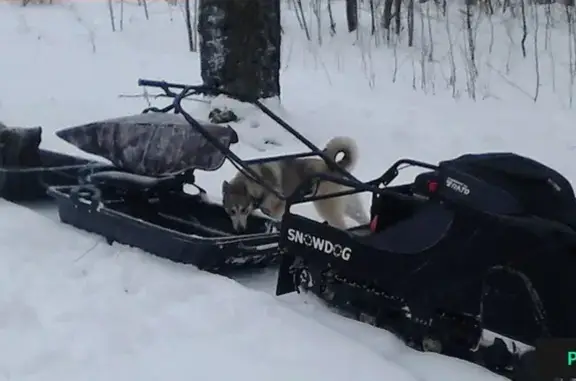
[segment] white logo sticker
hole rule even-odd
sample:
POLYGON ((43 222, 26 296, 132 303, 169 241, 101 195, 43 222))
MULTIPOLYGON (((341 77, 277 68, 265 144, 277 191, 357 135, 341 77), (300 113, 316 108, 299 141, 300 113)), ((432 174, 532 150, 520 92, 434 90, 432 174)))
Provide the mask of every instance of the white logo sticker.
POLYGON ((470 190, 467 185, 450 177, 447 177, 445 183, 446 187, 447 187, 461 194, 466 195, 466 196, 470 194, 470 190))
POLYGON ((289 241, 298 243, 333 256, 337 258, 340 258, 345 261, 350 261, 352 250, 348 247, 344 247, 341 245, 332 243, 332 242, 322 238, 290 228, 288 231, 288 239, 289 241))

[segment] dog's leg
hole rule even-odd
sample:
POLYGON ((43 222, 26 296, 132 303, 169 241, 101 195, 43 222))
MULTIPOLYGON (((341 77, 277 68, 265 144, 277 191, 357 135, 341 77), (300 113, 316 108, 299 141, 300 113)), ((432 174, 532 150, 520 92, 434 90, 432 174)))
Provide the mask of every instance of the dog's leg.
POLYGON ((284 203, 280 200, 272 197, 268 197, 263 203, 260 208, 264 214, 268 215, 267 216, 277 220, 281 220, 284 213, 285 206, 284 203))
POLYGON ((370 222, 370 218, 367 214, 364 208, 359 194, 352 194, 346 197, 346 201, 344 213, 359 224, 362 225, 368 224, 370 222))
POLYGON ((331 198, 314 201, 314 205, 319 215, 330 225, 343 230, 347 230, 347 225, 345 221, 344 215, 344 211, 345 207, 344 202, 345 201, 343 197, 338 197, 334 198, 331 198))
POLYGON ((272 218, 279 220, 281 220, 285 212, 285 203, 279 200, 277 200, 273 205, 271 209, 271 214, 272 218))

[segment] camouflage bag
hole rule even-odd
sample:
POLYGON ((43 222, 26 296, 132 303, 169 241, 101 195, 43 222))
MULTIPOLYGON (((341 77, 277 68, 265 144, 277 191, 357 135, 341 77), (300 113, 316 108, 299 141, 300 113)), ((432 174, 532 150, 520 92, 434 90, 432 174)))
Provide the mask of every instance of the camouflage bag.
MULTIPOLYGON (((191 169, 198 169, 206 171, 214 171, 222 166, 226 157, 181 116, 176 114, 151 112, 95 122, 58 131, 56 135, 85 152, 96 155, 111 161, 117 168, 137 174, 158 177, 172 174, 191 169)), ((206 130, 226 147, 238 142, 237 133, 230 127, 200 122, 206 130)))

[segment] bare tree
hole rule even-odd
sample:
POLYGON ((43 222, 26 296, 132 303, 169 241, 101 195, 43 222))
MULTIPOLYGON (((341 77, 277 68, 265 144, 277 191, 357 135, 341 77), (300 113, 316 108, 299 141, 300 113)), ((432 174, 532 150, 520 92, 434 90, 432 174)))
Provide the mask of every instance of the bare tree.
POLYGON ((467 57, 467 71, 468 81, 467 85, 469 96, 474 100, 476 100, 476 80, 478 75, 478 71, 476 63, 476 47, 474 39, 474 34, 472 25, 472 21, 473 9, 471 1, 467 0, 466 2, 465 15, 465 21, 467 41, 468 56, 467 57))
POLYGON ((566 17, 568 25, 569 38, 568 41, 569 63, 569 103, 571 107, 573 103, 573 93, 575 74, 575 54, 574 37, 576 34, 574 30, 574 21, 572 11, 573 7, 566 5, 565 7, 566 17))
POLYGON ((450 20, 447 12, 446 14, 446 23, 445 21, 446 32, 448 39, 449 56, 450 64, 450 76, 448 82, 449 87, 452 89, 452 97, 455 98, 457 94, 456 86, 457 74, 455 59, 454 50, 454 46, 452 38, 452 34, 450 26, 450 20))
POLYGON ((394 0, 394 9, 395 27, 395 31, 397 35, 399 35, 401 30, 401 14, 402 0, 394 0))
POLYGON ((371 19, 371 35, 376 36, 376 11, 375 7, 374 0, 369 0, 370 13, 371 19))
POLYGON ((316 19, 317 31, 317 37, 319 45, 322 45, 322 24, 321 5, 321 1, 319 0, 312 0, 312 5, 311 3, 313 13, 316 19))
POLYGON ((114 33, 116 30, 115 25, 115 21, 113 5, 112 0, 108 0, 107 5, 108 3, 108 7, 111 24, 112 30, 114 33))
MULTIPOLYGON (((332 0, 327 0, 327 9, 329 17, 330 27, 330 32, 331 36, 334 36, 336 33, 336 22, 335 24, 332 8, 332 0)), ((371 2, 374 0, 370 0, 371 2)))
POLYGON ((139 5, 142 5, 143 7, 146 19, 149 20, 149 14, 147 0, 139 0, 139 5))
POLYGON ((358 28, 358 1, 356 0, 346 0, 346 15, 347 19, 348 31, 351 32, 356 31, 358 28))
POLYGON ((384 3, 384 7, 381 24, 382 28, 386 31, 386 38, 389 42, 390 40, 390 27, 393 15, 392 16, 392 12, 393 0, 385 0, 384 3))
POLYGON ((120 28, 120 31, 123 31, 124 21, 124 0, 120 0, 120 20, 119 24, 120 28))
POLYGON ((311 36, 306 20, 303 8, 302 1, 303 0, 293 0, 291 1, 296 1, 295 13, 298 20, 300 26, 305 32, 308 41, 311 41, 311 36))
POLYGON ((525 59, 527 55, 526 52, 526 47, 525 45, 528 33, 527 31, 526 10, 525 1, 521 0, 521 8, 522 26, 522 30, 523 32, 521 42, 521 47, 523 56, 525 59))
POLYGON ((53 0, 46 0, 48 1, 42 0, 35 0, 37 1, 29 0, 22 0, 22 6, 24 7, 31 3, 42 4, 49 4, 49 5, 53 4, 53 0))
POLYGON ((413 46, 414 36, 414 0, 409 0, 408 8, 407 13, 408 35, 408 46, 411 47, 413 46))
POLYGON ((198 28, 201 39, 199 47, 201 60, 201 73, 203 81, 206 85, 217 87, 254 99, 280 96, 280 83, 279 79, 281 34, 280 15, 280 0, 199 0, 199 11, 198 28))
POLYGON ((194 52, 195 50, 195 46, 193 37, 193 33, 191 15, 190 4, 190 0, 185 0, 185 21, 187 32, 188 43, 190 52, 194 52))
POLYGON ((538 46, 539 19, 538 14, 538 7, 532 4, 532 8, 535 28, 534 33, 534 37, 533 42, 534 46, 534 59, 536 80, 535 83, 535 92, 533 100, 536 102, 538 98, 540 90, 540 68, 538 46))

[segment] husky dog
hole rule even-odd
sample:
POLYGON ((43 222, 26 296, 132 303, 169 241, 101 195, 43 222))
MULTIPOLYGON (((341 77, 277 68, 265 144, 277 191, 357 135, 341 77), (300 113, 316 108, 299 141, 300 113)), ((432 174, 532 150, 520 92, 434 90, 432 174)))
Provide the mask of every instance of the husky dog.
MULTIPOLYGON (((222 191, 223 205, 231 219, 234 229, 239 232, 246 230, 248 217, 254 210, 259 209, 270 217, 278 220, 282 218, 285 208, 285 202, 279 199, 272 193, 239 171, 230 182, 224 181, 222 185, 222 191)), ((342 177, 340 173, 329 168, 322 159, 312 158, 299 158, 297 159, 287 159, 253 165, 249 166, 266 184, 285 195, 291 195, 301 183, 311 175, 317 173, 326 173, 337 176, 342 177)), ((360 224, 365 224, 369 222, 369 218, 364 210, 358 194, 335 197, 314 201, 314 206, 321 217, 329 224, 341 229, 346 229, 345 216, 348 216, 360 224)), ((346 137, 336 137, 329 141, 324 149, 324 153, 341 167, 349 172, 356 165, 358 156, 358 148, 353 139, 346 137), (336 161, 339 154, 344 154, 340 160, 336 161)), ((344 191, 351 188, 332 182, 322 181, 314 187, 314 194, 318 196, 332 194, 344 191)))

